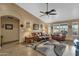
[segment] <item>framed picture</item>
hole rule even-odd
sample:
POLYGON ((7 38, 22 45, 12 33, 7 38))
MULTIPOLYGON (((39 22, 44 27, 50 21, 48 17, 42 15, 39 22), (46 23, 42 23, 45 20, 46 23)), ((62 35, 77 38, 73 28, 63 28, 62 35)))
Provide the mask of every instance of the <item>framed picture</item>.
POLYGON ((5 29, 10 30, 14 29, 13 28, 13 24, 5 24, 5 29))
POLYGON ((30 22, 26 22, 26 28, 30 28, 30 22))
POLYGON ((39 24, 33 24, 33 30, 39 30, 39 24))

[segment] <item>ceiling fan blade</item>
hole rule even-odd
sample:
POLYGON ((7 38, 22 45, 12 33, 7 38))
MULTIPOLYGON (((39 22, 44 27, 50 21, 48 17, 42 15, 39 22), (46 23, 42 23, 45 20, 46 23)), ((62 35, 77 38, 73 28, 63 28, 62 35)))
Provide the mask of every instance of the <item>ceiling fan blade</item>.
POLYGON ((46 12, 40 11, 40 13, 44 13, 46 12))
POLYGON ((40 17, 44 16, 45 15, 41 15, 40 17))
POLYGON ((48 15, 57 15, 57 13, 51 13, 48 15))
POLYGON ((57 12, 55 11, 57 10, 53 9, 49 11, 49 13, 53 12, 57 12))

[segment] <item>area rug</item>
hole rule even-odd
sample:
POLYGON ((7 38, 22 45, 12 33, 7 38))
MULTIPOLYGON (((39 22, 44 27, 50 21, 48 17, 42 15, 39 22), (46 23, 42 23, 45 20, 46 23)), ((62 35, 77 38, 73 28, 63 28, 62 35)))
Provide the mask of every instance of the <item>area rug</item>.
POLYGON ((61 43, 57 42, 53 41, 55 42, 51 42, 47 41, 48 42, 40 42, 40 44, 38 43, 36 43, 29 45, 28 46, 38 51, 47 56, 62 56, 64 51, 65 51, 66 46, 61 43))
POLYGON ((66 46, 64 45, 54 45, 54 51, 57 56, 62 56, 65 50, 66 46))
POLYGON ((67 46, 61 43, 54 43, 56 42, 52 43, 50 42, 46 42, 41 45, 43 47, 37 47, 37 50, 41 52, 42 53, 43 53, 48 56, 62 56, 65 50, 66 47, 67 46))

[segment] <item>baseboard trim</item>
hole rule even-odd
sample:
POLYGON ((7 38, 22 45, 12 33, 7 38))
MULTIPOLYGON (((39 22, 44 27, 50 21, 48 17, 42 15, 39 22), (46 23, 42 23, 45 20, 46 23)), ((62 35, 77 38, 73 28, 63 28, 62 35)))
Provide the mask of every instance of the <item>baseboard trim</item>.
POLYGON ((19 41, 20 40, 15 40, 13 41, 5 42, 3 43, 2 41, 2 45, 3 45, 15 42, 19 41))

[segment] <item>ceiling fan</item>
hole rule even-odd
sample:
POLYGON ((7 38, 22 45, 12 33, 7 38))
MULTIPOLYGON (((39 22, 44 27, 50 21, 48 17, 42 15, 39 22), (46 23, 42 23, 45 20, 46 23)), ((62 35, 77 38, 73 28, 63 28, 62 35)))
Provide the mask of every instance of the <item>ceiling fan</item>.
POLYGON ((46 15, 48 16, 51 15, 56 15, 56 11, 57 10, 53 9, 49 11, 48 12, 48 3, 46 3, 47 9, 47 11, 44 12, 42 11, 39 12, 43 14, 39 17, 46 15), (52 12, 53 12, 53 13, 52 14, 52 12))

